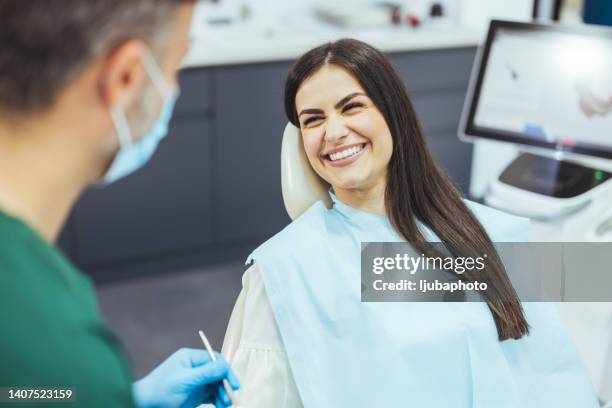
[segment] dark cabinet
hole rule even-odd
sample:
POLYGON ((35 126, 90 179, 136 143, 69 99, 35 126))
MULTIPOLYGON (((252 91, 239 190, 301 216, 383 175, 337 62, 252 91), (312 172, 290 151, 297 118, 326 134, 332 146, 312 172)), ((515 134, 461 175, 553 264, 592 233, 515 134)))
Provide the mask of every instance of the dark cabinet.
POLYGON ((86 268, 130 261, 135 262, 152 257, 168 255, 174 250, 197 249, 213 241, 211 222, 212 185, 211 180, 210 124, 205 121, 183 121, 171 125, 168 136, 162 141, 155 156, 143 169, 102 189, 93 187, 86 192, 77 205, 73 217, 75 238, 77 243, 73 249, 78 263, 86 268))
POLYGON ((390 54, 389 57, 401 76, 410 92, 438 90, 467 87, 468 80, 470 75, 476 51, 474 47, 431 50, 390 54))
POLYGON ((466 196, 469 189, 472 154, 472 144, 459 142, 455 139, 450 138, 448 133, 442 134, 431 134, 428 138, 428 145, 436 162, 449 176, 454 183, 466 196))
POLYGON ((180 90, 180 95, 173 112, 173 118, 176 119, 186 117, 200 117, 210 115, 214 110, 213 104, 214 100, 214 93, 213 79, 209 70, 203 69, 185 69, 179 73, 178 83, 180 90))
POLYGON ((426 136, 431 137, 438 137, 446 132, 447 138, 452 138, 455 143, 461 143, 457 138, 457 132, 466 91, 465 89, 454 89, 441 92, 414 92, 411 97, 419 118, 423 126, 426 136))
POLYGON ((289 221, 282 199, 280 177, 280 157, 282 134, 287 121, 283 109, 284 81, 289 68, 289 63, 275 63, 226 67, 216 72, 217 98, 217 135, 215 148, 217 189, 215 197, 218 208, 218 215, 215 219, 221 241, 270 236, 282 229, 289 221))

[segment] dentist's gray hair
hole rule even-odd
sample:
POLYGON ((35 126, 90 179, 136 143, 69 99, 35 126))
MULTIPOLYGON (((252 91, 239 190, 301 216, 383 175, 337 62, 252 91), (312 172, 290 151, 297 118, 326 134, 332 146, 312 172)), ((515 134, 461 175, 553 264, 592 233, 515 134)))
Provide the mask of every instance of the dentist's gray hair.
POLYGON ((138 38, 148 43, 156 53, 165 47, 166 33, 174 20, 172 16, 176 6, 184 0, 0 0, 0 114, 30 113, 50 107, 61 90, 75 78, 91 60, 109 51, 127 39, 138 38))

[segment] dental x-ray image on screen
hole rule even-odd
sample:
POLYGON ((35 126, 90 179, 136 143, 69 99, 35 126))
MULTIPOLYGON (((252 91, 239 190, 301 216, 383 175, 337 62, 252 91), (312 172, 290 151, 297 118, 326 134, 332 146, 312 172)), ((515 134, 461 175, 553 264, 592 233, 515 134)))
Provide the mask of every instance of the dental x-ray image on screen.
POLYGON ((489 32, 467 122, 466 134, 604 157, 612 158, 612 31, 601 29, 583 29, 494 21, 489 32))

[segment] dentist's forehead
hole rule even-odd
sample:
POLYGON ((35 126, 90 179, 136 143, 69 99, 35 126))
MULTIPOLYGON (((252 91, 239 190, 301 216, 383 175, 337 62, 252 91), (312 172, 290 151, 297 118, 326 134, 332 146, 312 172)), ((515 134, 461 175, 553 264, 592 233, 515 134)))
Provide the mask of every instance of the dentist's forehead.
POLYGON ((357 92, 365 93, 358 81, 346 70, 336 65, 325 65, 302 83, 296 95, 296 110, 307 108, 322 107, 328 105, 332 106, 345 96, 352 93, 357 92))

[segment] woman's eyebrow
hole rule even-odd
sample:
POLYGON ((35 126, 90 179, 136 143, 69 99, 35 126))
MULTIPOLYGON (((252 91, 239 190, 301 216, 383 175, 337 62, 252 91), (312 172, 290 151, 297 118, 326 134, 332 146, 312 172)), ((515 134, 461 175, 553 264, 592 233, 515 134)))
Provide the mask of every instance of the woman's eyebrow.
MULTIPOLYGON (((352 99, 357 96, 365 96, 365 94, 360 92, 354 92, 342 98, 340 101, 335 104, 334 109, 338 109, 347 103, 352 99)), ((303 114, 322 114, 324 110, 311 108, 312 109, 305 109, 300 112, 298 116, 299 117, 303 114)))
POLYGON ((298 117, 302 115, 303 114, 322 114, 323 112, 323 110, 319 109, 304 109, 299 113, 298 117))
POLYGON ((347 103, 352 99, 357 96, 364 96, 366 95, 360 92, 354 92, 342 98, 334 107, 336 109, 338 109, 343 106, 347 103))

